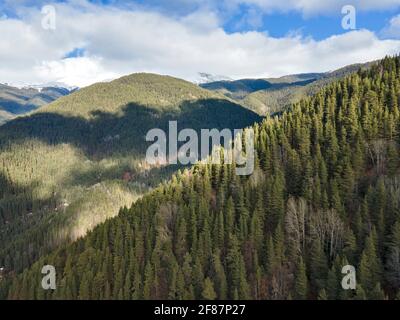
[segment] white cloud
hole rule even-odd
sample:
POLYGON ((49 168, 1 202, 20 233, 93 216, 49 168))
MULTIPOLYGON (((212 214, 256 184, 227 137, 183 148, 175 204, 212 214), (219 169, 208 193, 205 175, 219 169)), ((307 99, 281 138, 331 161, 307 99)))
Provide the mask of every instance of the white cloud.
POLYGON ((244 0, 225 0, 237 4, 242 4, 255 5, 266 12, 283 11, 297 11, 302 13, 307 16, 309 15, 322 14, 340 14, 341 8, 345 5, 353 5, 356 9, 361 11, 382 10, 395 9, 400 7, 400 0, 320 0, 244 0))
POLYGON ((391 19, 388 26, 387 27, 383 29, 381 33, 383 37, 388 38, 400 39, 400 14, 391 19))
POLYGON ((194 31, 197 29, 200 32, 204 32, 211 31, 219 27, 220 22, 217 16, 214 12, 208 11, 197 11, 195 12, 190 14, 186 16, 179 20, 183 23, 183 24, 194 31))
POLYGON ((81 87, 89 85, 95 82, 98 82, 113 79, 119 76, 119 74, 105 70, 102 64, 102 59, 95 57, 81 57, 77 58, 71 58, 58 61, 43 61, 41 65, 36 66, 34 70, 41 79, 51 79, 71 86, 78 85, 81 87))
POLYGON ((238 31, 244 27, 249 27, 254 29, 258 29, 262 27, 263 25, 263 12, 254 7, 251 7, 244 13, 242 18, 237 22, 235 23, 235 27, 238 31))
POLYGON ((274 38, 260 32, 233 33, 229 34, 218 26, 218 18, 212 13, 204 9, 183 18, 173 18, 157 13, 146 11, 125 11, 115 8, 105 8, 88 4, 81 0, 74 0, 80 3, 79 8, 67 3, 57 5, 57 29, 53 31, 42 30, 40 21, 42 17, 39 10, 25 11, 21 20, 0 20, 0 82, 19 83, 40 83, 54 81, 64 82, 69 85, 85 86, 91 83, 141 71, 168 74, 190 80, 194 79, 199 71, 225 75, 235 78, 246 77, 266 77, 303 72, 332 70, 348 64, 369 61, 400 52, 400 40, 381 40, 374 33, 367 30, 359 30, 318 41, 292 34, 282 38, 274 38), (64 59, 65 54, 76 48, 86 48, 84 57, 64 59))

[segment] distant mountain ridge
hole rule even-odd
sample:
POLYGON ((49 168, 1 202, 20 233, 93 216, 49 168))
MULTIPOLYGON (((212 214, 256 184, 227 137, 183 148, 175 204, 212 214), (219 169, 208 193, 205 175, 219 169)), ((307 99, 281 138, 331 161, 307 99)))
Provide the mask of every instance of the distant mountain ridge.
POLYGON ((322 74, 312 74, 316 76, 314 77, 307 78, 303 80, 296 80, 292 79, 292 81, 288 80, 289 77, 296 77, 294 76, 286 76, 281 78, 261 79, 244 79, 233 81, 222 81, 212 82, 201 84, 201 87, 211 90, 216 91, 220 90, 222 91, 226 90, 232 97, 238 97, 243 96, 247 94, 261 90, 276 89, 281 89, 281 88, 299 85, 305 85, 313 82, 317 80, 322 77, 322 74), (278 81, 282 78, 282 82, 278 81))
POLYGON ((77 89, 71 88, 65 88, 57 85, 51 86, 29 86, 17 87, 7 84, 0 84, 0 125, 20 115, 22 115, 32 111, 44 105, 52 102, 63 96, 67 95, 77 89))
POLYGON ((197 79, 194 82, 194 83, 199 84, 204 84, 212 82, 223 81, 231 81, 233 80, 229 77, 221 75, 216 75, 204 72, 199 72, 198 75, 197 79))
POLYGON ((257 113, 264 116, 275 112, 279 112, 306 96, 310 96, 314 94, 325 85, 335 80, 340 79, 360 69, 366 69, 378 62, 370 62, 363 64, 354 64, 336 70, 323 73, 308 73, 288 75, 277 78, 253 79, 224 80, 199 84, 201 87, 221 93, 257 113))

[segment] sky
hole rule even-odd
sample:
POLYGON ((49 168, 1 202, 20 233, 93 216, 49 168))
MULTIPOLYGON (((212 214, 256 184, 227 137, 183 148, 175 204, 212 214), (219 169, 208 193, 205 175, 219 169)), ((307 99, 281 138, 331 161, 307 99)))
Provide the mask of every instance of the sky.
POLYGON ((106 81, 137 72, 149 72, 171 75, 191 81, 199 80, 199 72, 228 77, 232 79, 276 77, 298 73, 331 71, 349 64, 365 62, 400 53, 400 0, 136 0, 129 1, 111 0, 66 0, 60 1, 0 0, 0 82, 17 85, 38 84, 57 82, 72 86, 83 87, 99 81, 106 81))

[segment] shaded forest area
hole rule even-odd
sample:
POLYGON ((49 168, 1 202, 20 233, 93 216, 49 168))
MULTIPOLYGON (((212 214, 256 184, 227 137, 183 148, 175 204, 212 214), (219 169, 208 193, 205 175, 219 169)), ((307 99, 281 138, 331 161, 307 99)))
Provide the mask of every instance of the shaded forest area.
POLYGON ((399 149, 400 111, 400 57, 386 58, 368 70, 362 70, 329 85, 313 97, 302 100, 280 116, 267 119, 255 126, 256 170, 250 177, 235 176, 234 165, 197 165, 192 169, 181 172, 130 207, 121 209, 119 216, 108 220, 71 245, 62 246, 51 254, 43 257, 22 273, 5 277, 0 284, 0 297, 11 299, 286 299, 400 299, 400 154, 399 149), (55 265, 57 272, 57 291, 44 291, 41 287, 41 268, 46 264, 55 265), (342 290, 342 267, 349 264, 355 266, 357 273, 357 290, 342 290))

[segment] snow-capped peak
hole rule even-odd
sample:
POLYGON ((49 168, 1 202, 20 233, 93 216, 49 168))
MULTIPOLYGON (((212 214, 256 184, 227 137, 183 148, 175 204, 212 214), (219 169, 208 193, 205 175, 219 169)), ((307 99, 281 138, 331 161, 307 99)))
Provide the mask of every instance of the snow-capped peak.
POLYGON ((234 80, 226 76, 220 75, 215 75, 203 72, 199 72, 197 77, 194 82, 197 84, 201 84, 206 83, 221 81, 231 81, 234 80))

